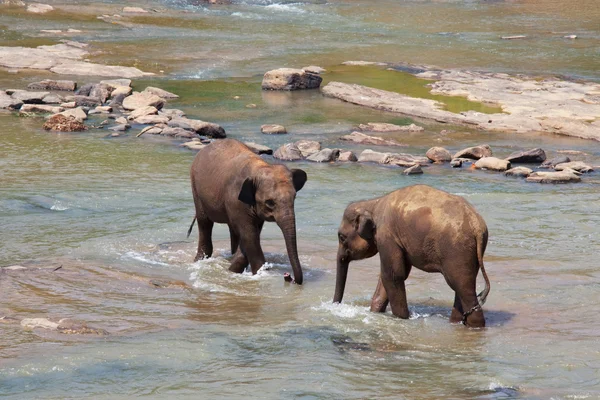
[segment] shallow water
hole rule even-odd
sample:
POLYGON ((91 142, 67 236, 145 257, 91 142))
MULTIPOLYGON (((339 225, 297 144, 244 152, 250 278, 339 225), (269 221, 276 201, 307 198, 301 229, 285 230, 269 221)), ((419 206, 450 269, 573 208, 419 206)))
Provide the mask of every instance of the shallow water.
MULTIPOLYGON (((189 240, 184 237, 194 212, 187 174, 194 154, 158 137, 135 138, 136 127, 126 136, 110 139, 102 129, 80 134, 57 134, 41 131, 41 120, 0 114, 0 266, 23 264, 30 269, 0 272, 0 314, 17 318, 75 318, 108 332, 107 336, 69 335, 37 329, 29 332, 9 320, 0 320, 0 395, 10 398, 127 398, 132 397, 360 399, 365 398, 558 398, 600 398, 597 334, 600 328, 600 263, 595 256, 600 245, 599 172, 585 176, 582 184, 553 186, 530 184, 495 173, 431 165, 422 176, 402 176, 399 169, 371 165, 292 163, 308 172, 309 180, 296 200, 299 246, 306 282, 302 287, 284 283, 282 275, 290 269, 280 232, 274 224, 267 224, 262 236, 268 264, 255 276, 229 274, 227 228, 215 228, 216 258, 193 263, 196 230, 189 240), (441 276, 414 270, 407 282, 410 320, 367 312, 377 278, 378 258, 352 263, 343 305, 331 305, 335 280, 336 229, 347 202, 380 195, 414 183, 425 183, 466 197, 485 218, 491 235, 485 259, 493 289, 484 308, 489 327, 475 331, 447 323, 453 295, 441 276)), ((337 138, 363 122, 411 123, 402 116, 370 110, 322 97, 316 90, 300 93, 261 93, 259 73, 272 66, 307 64, 335 65, 339 61, 358 58, 530 72, 555 72, 598 79, 594 49, 599 37, 593 22, 598 10, 588 1, 569 6, 556 2, 369 2, 294 3, 248 2, 209 8, 168 2, 184 11, 158 28, 144 25, 129 30, 82 18, 74 22, 103 32, 95 46, 113 51, 104 60, 119 60, 128 49, 126 42, 150 33, 148 51, 138 55, 142 67, 160 52, 171 56, 155 60, 173 79, 135 80, 134 87, 159 86, 183 96, 168 105, 185 110, 189 116, 222 123, 230 137, 275 146, 301 138, 320 140, 324 146, 341 146, 337 138), (262 123, 283 123, 291 134, 271 137, 259 134, 262 123), (518 43, 496 40, 499 34, 537 33, 531 40, 518 43), (549 28, 581 34, 581 41, 567 42, 547 33, 549 28), (212 24, 206 28, 188 26, 179 22, 183 16, 212 24), (442 47, 440 31, 467 32, 467 39, 450 35, 442 47), (179 57, 193 42, 198 52, 190 59, 179 57), (210 58, 218 43, 228 43, 218 48, 228 57, 210 58), (534 44, 526 61, 519 52, 534 44), (312 41, 297 36, 312 31, 312 41), (217 81, 197 78, 227 76, 217 81), (209 31, 209 41, 198 40, 209 31), (218 61, 216 70, 205 66, 218 61)), ((427 128, 424 133, 386 135, 409 145, 401 151, 420 155, 433 145, 443 145, 451 151, 486 142, 500 158, 518 149, 543 147, 551 158, 566 149, 584 152, 570 157, 600 166, 600 143, 546 135, 489 134, 458 127, 415 121, 427 128)), ((0 74, 0 87, 22 86, 47 74, 0 74)), ((350 80, 375 79, 360 68, 337 69, 350 80)), ((401 87, 392 71, 374 77, 401 87)), ((109 1, 88 6, 95 10, 118 6, 109 1)), ((43 30, 65 21, 47 17, 43 30)), ((0 24, 19 16, 3 14, 0 24)), ((359 152, 364 147, 341 145, 359 152)))

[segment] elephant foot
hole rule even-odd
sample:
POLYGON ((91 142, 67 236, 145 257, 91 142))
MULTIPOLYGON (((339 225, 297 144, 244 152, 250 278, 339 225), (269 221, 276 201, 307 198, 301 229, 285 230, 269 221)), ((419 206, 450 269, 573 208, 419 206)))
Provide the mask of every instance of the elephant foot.
POLYGON ((455 308, 453 308, 449 319, 450 323, 462 323, 463 317, 462 312, 461 312, 455 308))
POLYGON ((478 310, 467 316, 466 320, 461 312, 455 308, 453 308, 449 319, 450 323, 462 323, 468 327, 477 328, 485 327, 485 318, 482 311, 478 310))
POLYGON ((291 276, 289 273, 284 273, 284 281, 290 283, 296 283, 296 282, 291 276))

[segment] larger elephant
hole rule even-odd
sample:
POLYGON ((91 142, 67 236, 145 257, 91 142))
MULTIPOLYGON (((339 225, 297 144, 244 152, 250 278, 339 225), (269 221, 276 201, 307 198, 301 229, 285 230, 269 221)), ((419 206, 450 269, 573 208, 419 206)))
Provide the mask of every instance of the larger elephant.
POLYGON ((380 253, 380 278, 371 303, 371 311, 384 312, 389 302, 394 316, 408 319, 409 313, 406 296, 405 283, 413 266, 424 271, 442 273, 447 283, 455 292, 454 304, 450 318, 451 322, 460 322, 473 327, 485 327, 485 319, 481 308, 490 290, 490 283, 484 268, 483 258, 488 238, 488 230, 484 220, 468 202, 462 198, 425 185, 415 185, 400 189, 378 198, 352 203, 345 210, 338 233, 339 243, 337 258, 337 275, 334 302, 342 302, 350 261, 364 259, 380 253), (483 293, 476 295, 476 278, 480 268, 486 283, 483 293))
POLYGON ((265 221, 276 222, 283 233, 296 284, 302 284, 303 280, 302 268, 298 256, 296 236, 296 224, 294 206, 296 194, 304 185, 307 179, 306 173, 299 169, 289 169, 283 165, 271 165, 255 154, 245 145, 233 139, 224 139, 215 142, 200 150, 191 165, 190 176, 199 233, 198 251, 195 260, 211 256, 213 251, 212 232, 214 223, 223 223, 229 225, 232 257, 230 271, 242 273, 249 264, 254 275, 266 261, 260 243, 260 234, 265 221))

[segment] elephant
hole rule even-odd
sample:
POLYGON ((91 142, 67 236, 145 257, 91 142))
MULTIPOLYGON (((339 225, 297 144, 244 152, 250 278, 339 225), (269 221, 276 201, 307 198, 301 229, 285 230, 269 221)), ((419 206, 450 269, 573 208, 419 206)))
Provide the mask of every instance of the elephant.
POLYGON ((228 225, 230 234, 232 255, 230 271, 242 273, 250 263, 252 274, 256 273, 266 261, 260 243, 260 234, 265 221, 276 222, 282 231, 296 284, 303 284, 303 275, 297 249, 294 203, 297 192, 302 189, 307 180, 307 174, 301 169, 289 169, 283 165, 273 165, 268 163, 242 143, 233 139, 223 139, 214 142, 199 151, 191 166, 190 172, 192 192, 195 205, 195 217, 188 231, 188 238, 196 220, 199 231, 199 241, 195 261, 207 257, 211 257, 213 252, 212 231, 214 223, 224 223, 228 225))
POLYGON ((490 290, 490 283, 484 267, 483 260, 488 238, 488 231, 485 221, 464 198, 425 185, 414 185, 397 190, 378 198, 351 203, 346 207, 338 232, 337 273, 333 303, 340 303, 343 297, 350 261, 372 257, 380 253, 380 276, 371 304, 371 312, 385 312, 389 302, 393 315, 405 319, 409 317, 405 286, 405 282, 413 266, 426 272, 440 272, 455 293, 454 303, 449 322, 461 322, 470 327, 485 327, 485 322, 482 307, 490 290), (476 278, 480 267, 485 281, 485 288, 480 294, 476 295, 476 278))

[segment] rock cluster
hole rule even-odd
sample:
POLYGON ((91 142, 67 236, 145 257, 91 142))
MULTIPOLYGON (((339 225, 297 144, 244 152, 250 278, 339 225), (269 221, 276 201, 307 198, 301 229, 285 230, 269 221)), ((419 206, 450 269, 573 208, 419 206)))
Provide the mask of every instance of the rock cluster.
POLYGON ((318 162, 352 161, 356 161, 356 156, 351 152, 339 149, 321 148, 321 144, 318 141, 304 140, 285 144, 277 149, 273 154, 274 157, 281 160, 290 161, 296 161, 305 159, 309 161, 318 162))

